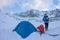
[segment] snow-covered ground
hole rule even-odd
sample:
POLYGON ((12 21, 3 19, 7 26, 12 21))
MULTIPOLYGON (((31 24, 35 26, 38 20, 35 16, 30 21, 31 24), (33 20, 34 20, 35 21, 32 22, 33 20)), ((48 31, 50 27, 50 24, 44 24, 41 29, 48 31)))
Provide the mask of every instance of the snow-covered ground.
POLYGON ((0 13, 0 40, 60 40, 60 31, 59 33, 60 27, 60 21, 56 21, 52 22, 49 23, 49 30, 45 32, 46 33, 40 36, 41 35, 37 32, 35 32, 31 34, 26 38, 24 39, 20 37, 22 36, 20 36, 15 32, 11 31, 16 27, 17 24, 24 20, 31 22, 37 29, 37 25, 38 26, 41 24, 45 25, 42 23, 44 22, 42 22, 37 19, 36 20, 34 19, 30 20, 29 18, 23 18, 19 19, 19 20, 13 17, 14 16, 8 16, 10 15, 0 13), (50 33, 51 34, 59 34, 59 35, 54 37, 52 36, 47 35, 50 33), (28 21, 28 19, 29 19, 29 20, 28 21))

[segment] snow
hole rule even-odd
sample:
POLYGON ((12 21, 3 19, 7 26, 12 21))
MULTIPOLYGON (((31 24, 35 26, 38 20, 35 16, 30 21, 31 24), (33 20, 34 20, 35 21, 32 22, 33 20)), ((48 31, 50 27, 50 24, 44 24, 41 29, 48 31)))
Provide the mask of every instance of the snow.
POLYGON ((28 20, 30 18, 25 18, 27 19, 23 18, 19 19, 19 20, 15 18, 17 17, 7 15, 7 14, 0 13, 0 40, 60 40, 60 34, 59 29, 60 31, 60 24, 59 26, 60 22, 60 21, 56 21, 52 22, 49 23, 49 30, 45 32, 46 33, 41 35, 37 32, 34 32, 31 34, 26 38, 24 39, 20 37, 22 36, 20 36, 15 32, 11 31, 16 27, 17 24, 24 20, 31 22, 36 28, 41 24, 45 25, 42 23, 44 22, 37 20, 41 18, 36 19, 28 20), (54 33, 59 34, 59 36, 53 37, 54 36, 49 36, 48 33, 51 33, 56 34, 54 33))

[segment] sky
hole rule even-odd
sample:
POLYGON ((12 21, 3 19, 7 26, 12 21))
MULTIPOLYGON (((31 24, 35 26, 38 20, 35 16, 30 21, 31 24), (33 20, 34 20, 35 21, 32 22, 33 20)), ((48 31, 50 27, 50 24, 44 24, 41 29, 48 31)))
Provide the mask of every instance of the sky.
POLYGON ((60 7, 60 0, 0 0, 0 10, 3 12, 13 12, 17 13, 25 11, 32 9, 39 10, 53 10, 57 8, 59 9, 60 7))

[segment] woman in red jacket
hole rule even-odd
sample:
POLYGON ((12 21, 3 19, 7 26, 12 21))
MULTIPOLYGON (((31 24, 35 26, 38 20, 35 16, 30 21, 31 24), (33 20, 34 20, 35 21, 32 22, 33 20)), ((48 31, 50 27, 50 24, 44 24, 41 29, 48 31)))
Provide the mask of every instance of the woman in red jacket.
POLYGON ((40 25, 36 28, 39 30, 40 34, 40 35, 44 33, 44 26, 42 25, 40 25))

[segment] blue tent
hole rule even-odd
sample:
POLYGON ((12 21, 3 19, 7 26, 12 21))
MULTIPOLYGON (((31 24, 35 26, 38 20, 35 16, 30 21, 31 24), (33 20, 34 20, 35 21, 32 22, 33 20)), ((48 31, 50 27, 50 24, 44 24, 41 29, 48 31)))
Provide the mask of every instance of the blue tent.
POLYGON ((31 33, 37 31, 36 29, 30 22, 26 21, 23 21, 19 23, 14 30, 15 31, 23 38, 24 38, 28 37, 31 33))

